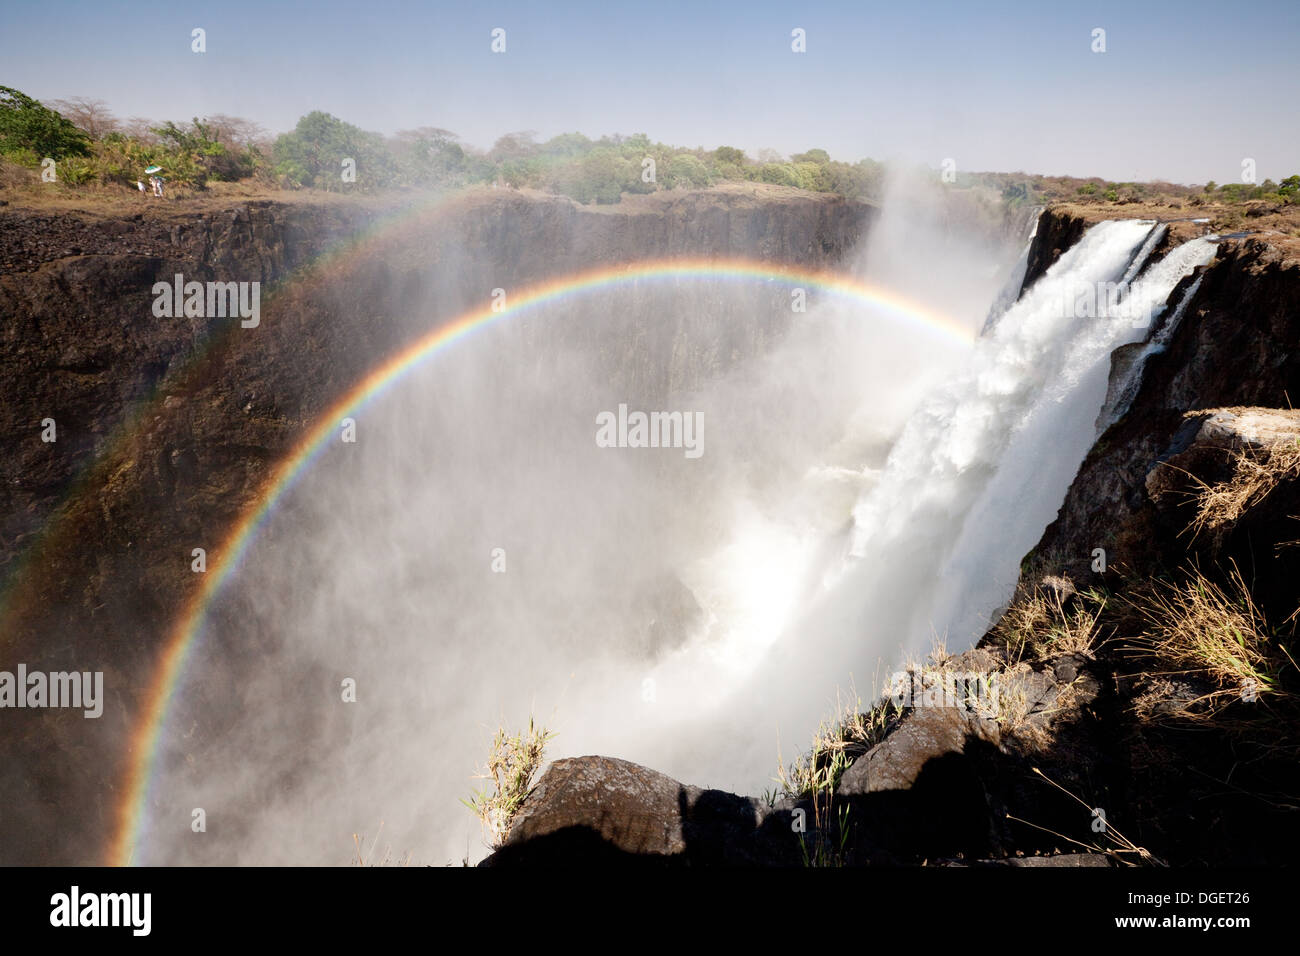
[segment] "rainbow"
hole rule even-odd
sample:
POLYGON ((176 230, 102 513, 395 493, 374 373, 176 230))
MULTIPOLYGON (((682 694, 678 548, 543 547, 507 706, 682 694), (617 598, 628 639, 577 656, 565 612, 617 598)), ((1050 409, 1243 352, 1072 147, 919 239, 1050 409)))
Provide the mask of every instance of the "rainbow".
POLYGON ((511 296, 506 306, 476 308, 441 325, 372 370, 327 410, 271 474, 259 495, 243 510, 223 544, 209 555, 209 571, 189 598, 165 640, 164 648, 127 747, 128 774, 107 855, 109 865, 130 865, 143 834, 155 761, 172 702, 191 653, 203 629, 207 611, 238 567, 278 502, 319 457, 335 435, 341 419, 357 413, 404 378, 406 374, 446 348, 493 323, 569 299, 613 289, 638 280, 721 280, 778 282, 869 305, 958 346, 970 347, 975 335, 948 318, 881 288, 846 276, 738 259, 663 259, 601 267, 538 284, 511 296))

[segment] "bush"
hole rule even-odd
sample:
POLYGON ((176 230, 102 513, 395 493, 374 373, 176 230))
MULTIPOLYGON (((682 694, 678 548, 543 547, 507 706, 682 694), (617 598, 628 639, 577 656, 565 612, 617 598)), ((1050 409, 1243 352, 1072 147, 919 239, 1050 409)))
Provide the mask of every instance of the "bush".
POLYGON ((97 178, 96 167, 92 161, 78 157, 69 157, 57 163, 57 180, 68 185, 78 186, 83 185, 97 178))
POLYGON ((701 159, 689 154, 681 154, 672 157, 667 164, 667 176, 664 185, 671 188, 699 188, 711 185, 713 178, 709 168, 701 159))
POLYGON ((746 161, 744 151, 737 148, 725 146, 720 146, 714 152, 713 156, 716 162, 720 165, 729 165, 737 167, 745 167, 746 161))
POLYGON ((797 171, 793 165, 786 163, 766 163, 761 167, 760 178, 762 182, 778 185, 794 187, 799 187, 800 183, 797 171))

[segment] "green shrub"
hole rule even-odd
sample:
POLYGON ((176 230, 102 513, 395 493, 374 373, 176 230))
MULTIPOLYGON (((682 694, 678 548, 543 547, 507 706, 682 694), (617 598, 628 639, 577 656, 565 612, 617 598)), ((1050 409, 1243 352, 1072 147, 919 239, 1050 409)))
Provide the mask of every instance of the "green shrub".
POLYGON ((691 154, 681 154, 672 157, 667 164, 667 177, 664 185, 671 188, 699 188, 711 185, 713 177, 709 168, 703 161, 691 154))
POLYGON ((97 179, 97 171, 93 161, 78 157, 69 157, 57 163, 57 181, 68 185, 79 186, 97 179))

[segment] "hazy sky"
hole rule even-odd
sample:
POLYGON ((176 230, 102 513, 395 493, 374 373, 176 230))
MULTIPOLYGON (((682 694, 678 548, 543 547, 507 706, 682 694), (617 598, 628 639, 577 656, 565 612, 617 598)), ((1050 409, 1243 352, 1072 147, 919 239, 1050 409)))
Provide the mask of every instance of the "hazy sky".
POLYGON ((121 116, 179 120, 216 113, 244 116, 280 133, 315 108, 383 134, 418 126, 443 126, 482 148, 509 131, 644 133, 673 145, 771 147, 785 154, 820 146, 840 160, 899 158, 935 166, 951 156, 959 170, 1013 170, 1188 182, 1239 181, 1243 158, 1256 159, 1259 180, 1300 172, 1300 123, 1296 123, 1300 73, 1300 1, 1263 0, 1235 6, 1209 2, 875 2, 678 2, 406 2, 358 0, 124 3, 107 0, 8 1, 0 17, 0 82, 44 100, 81 95, 104 99, 121 116), (191 53, 191 29, 206 29, 207 52, 191 53), (506 53, 491 53, 491 30, 506 29, 506 53), (791 30, 806 30, 807 53, 791 52, 791 30), (1093 53, 1093 28, 1105 29, 1106 53, 1093 53))

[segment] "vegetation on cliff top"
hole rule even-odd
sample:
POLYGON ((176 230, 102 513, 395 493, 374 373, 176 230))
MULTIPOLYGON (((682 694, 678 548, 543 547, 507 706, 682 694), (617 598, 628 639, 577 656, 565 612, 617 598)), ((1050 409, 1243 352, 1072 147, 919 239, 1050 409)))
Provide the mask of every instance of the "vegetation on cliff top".
MULTIPOLYGON (((702 188, 721 183, 764 183, 868 201, 882 197, 886 167, 873 159, 840 162, 818 147, 786 157, 764 148, 753 158, 737 147, 689 148, 655 142, 643 133, 592 138, 573 131, 540 142, 531 130, 502 135, 488 151, 474 149, 449 130, 425 125, 385 137, 318 110, 301 117, 294 129, 273 138, 255 122, 219 114, 185 123, 118 119, 102 101, 83 97, 42 104, 16 90, 0 87, 0 157, 18 166, 37 170, 46 157, 56 160, 56 182, 71 187, 134 188, 147 166, 160 165, 170 188, 202 189, 210 182, 249 181, 265 189, 315 189, 333 192, 370 192, 406 188, 454 188, 477 184, 550 191, 584 203, 613 204, 625 196, 682 188, 702 188)), ((954 170, 935 181, 957 190, 977 190, 1012 206, 1065 202, 1094 205, 1154 204, 1199 215, 1200 207, 1260 202, 1286 208, 1300 202, 1300 175, 1276 183, 1182 186, 1166 183, 1124 183, 1020 173, 979 173, 954 170)))

